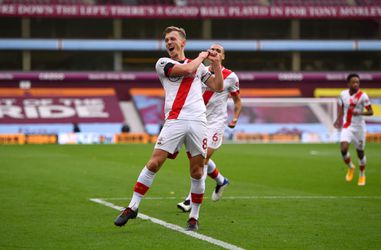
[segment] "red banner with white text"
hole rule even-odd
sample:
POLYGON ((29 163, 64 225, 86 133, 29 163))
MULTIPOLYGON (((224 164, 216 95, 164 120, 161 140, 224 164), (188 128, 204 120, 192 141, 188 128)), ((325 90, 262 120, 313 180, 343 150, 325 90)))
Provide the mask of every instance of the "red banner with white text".
POLYGON ((141 6, 119 5, 70 5, 34 4, 0 4, 0 16, 39 17, 67 17, 90 18, 135 18, 154 19, 177 18, 190 19, 188 18, 201 19, 205 18, 232 19, 255 19, 259 18, 266 19, 297 18, 306 19, 324 18, 325 19, 381 18, 381 6, 377 5, 371 6, 259 6, 180 6, 141 6))
POLYGON ((113 89, 35 89, 31 90, 11 89, 0 89, 0 124, 20 124, 62 123, 122 123, 124 119, 116 96, 113 89))

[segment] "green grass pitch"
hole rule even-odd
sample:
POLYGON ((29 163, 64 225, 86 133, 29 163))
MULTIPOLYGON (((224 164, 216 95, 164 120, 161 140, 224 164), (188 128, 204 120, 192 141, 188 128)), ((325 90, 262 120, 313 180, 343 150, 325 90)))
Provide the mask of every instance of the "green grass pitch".
MULTIPOLYGON (((231 185, 225 190, 223 200, 213 203, 210 198, 215 183, 208 177, 204 203, 201 208, 199 233, 247 249, 381 249, 381 144, 368 144, 366 149, 367 161, 367 186, 357 187, 358 167, 352 183, 346 183, 344 179, 346 168, 343 163, 337 144, 304 144, 268 144, 236 145, 224 145, 215 155, 214 159, 221 172, 230 179, 231 185)), ((126 198, 126 200, 108 200, 118 206, 127 206, 139 173, 151 155, 153 145, 25 145, 21 146, 0 146, 0 249, 200 249, 222 249, 207 242, 196 239, 145 220, 138 219, 129 221, 126 227, 118 228, 113 225, 113 220, 119 214, 116 210, 90 201, 89 198, 126 198)), ((156 177, 146 197, 174 197, 174 199, 142 200, 140 212, 176 225, 185 226, 188 215, 177 211, 176 204, 187 194, 190 185, 187 155, 183 151, 176 160, 168 160, 156 177)), ((357 166, 357 160, 352 146, 351 154, 357 166)))

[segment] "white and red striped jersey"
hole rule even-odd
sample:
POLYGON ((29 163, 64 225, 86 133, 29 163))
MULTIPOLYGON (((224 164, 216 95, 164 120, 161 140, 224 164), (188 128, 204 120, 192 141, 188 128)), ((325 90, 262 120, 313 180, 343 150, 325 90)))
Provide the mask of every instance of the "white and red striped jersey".
POLYGON ((174 64, 182 64, 190 62, 188 58, 184 62, 180 62, 167 58, 160 58, 156 64, 156 71, 165 91, 165 119, 171 119, 194 120, 206 122, 206 108, 203 103, 202 92, 202 85, 208 80, 212 74, 208 70, 202 63, 199 67, 194 75, 185 76, 167 77, 174 64))
POLYGON ((353 111, 360 112, 361 112, 366 108, 368 109, 371 104, 369 98, 366 93, 365 93, 360 90, 358 90, 355 94, 351 95, 350 96, 349 90, 345 90, 341 92, 341 93, 338 100, 339 105, 343 107, 344 114, 343 119, 343 128, 354 127, 365 126, 365 122, 363 118, 363 116, 359 115, 353 116, 353 111))
POLYGON ((223 84, 223 91, 219 92, 214 92, 206 88, 203 95, 204 102, 206 106, 207 110, 207 116, 208 126, 215 124, 227 125, 227 119, 228 115, 227 110, 227 102, 229 95, 235 95, 239 94, 239 80, 237 75, 233 72, 223 67, 222 66, 223 84))

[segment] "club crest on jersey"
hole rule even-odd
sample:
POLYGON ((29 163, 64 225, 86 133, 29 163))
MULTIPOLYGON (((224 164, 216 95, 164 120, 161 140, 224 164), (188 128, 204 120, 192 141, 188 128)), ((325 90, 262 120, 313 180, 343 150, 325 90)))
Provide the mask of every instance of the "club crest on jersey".
POLYGON ((168 79, 172 82, 178 82, 182 76, 169 76, 168 79))
MULTIPOLYGON (((169 77, 168 79, 172 82, 177 82, 184 76, 169 76, 169 77)), ((186 76, 183 77, 186 78, 192 78, 199 77, 194 73, 186 76)))
POLYGON ((163 59, 162 59, 158 62, 158 66, 162 68, 166 67, 164 66, 169 62, 167 60, 163 59))

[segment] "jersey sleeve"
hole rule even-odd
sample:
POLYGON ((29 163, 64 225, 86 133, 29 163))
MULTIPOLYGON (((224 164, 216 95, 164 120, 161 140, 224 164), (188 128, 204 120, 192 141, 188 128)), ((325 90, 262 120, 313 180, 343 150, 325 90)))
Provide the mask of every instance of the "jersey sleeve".
POLYGON ((174 65, 174 64, 171 59, 167 58, 160 58, 157 62, 155 67, 156 69, 157 74, 161 77, 169 77, 169 74, 172 69, 174 65))
POLYGON ((198 69, 199 70, 200 70, 201 77, 201 81, 204 83, 206 83, 208 80, 212 75, 212 74, 208 69, 203 63, 201 63, 198 69))
POLYGON ((344 102, 343 101, 342 94, 340 94, 338 98, 337 102, 339 106, 343 106, 344 102))
POLYGON ((233 72, 228 78, 229 82, 229 86, 228 89, 230 94, 233 95, 238 95, 239 93, 239 79, 237 75, 233 72))
POLYGON ((367 94, 365 92, 363 95, 364 107, 369 107, 371 104, 370 100, 367 94))

